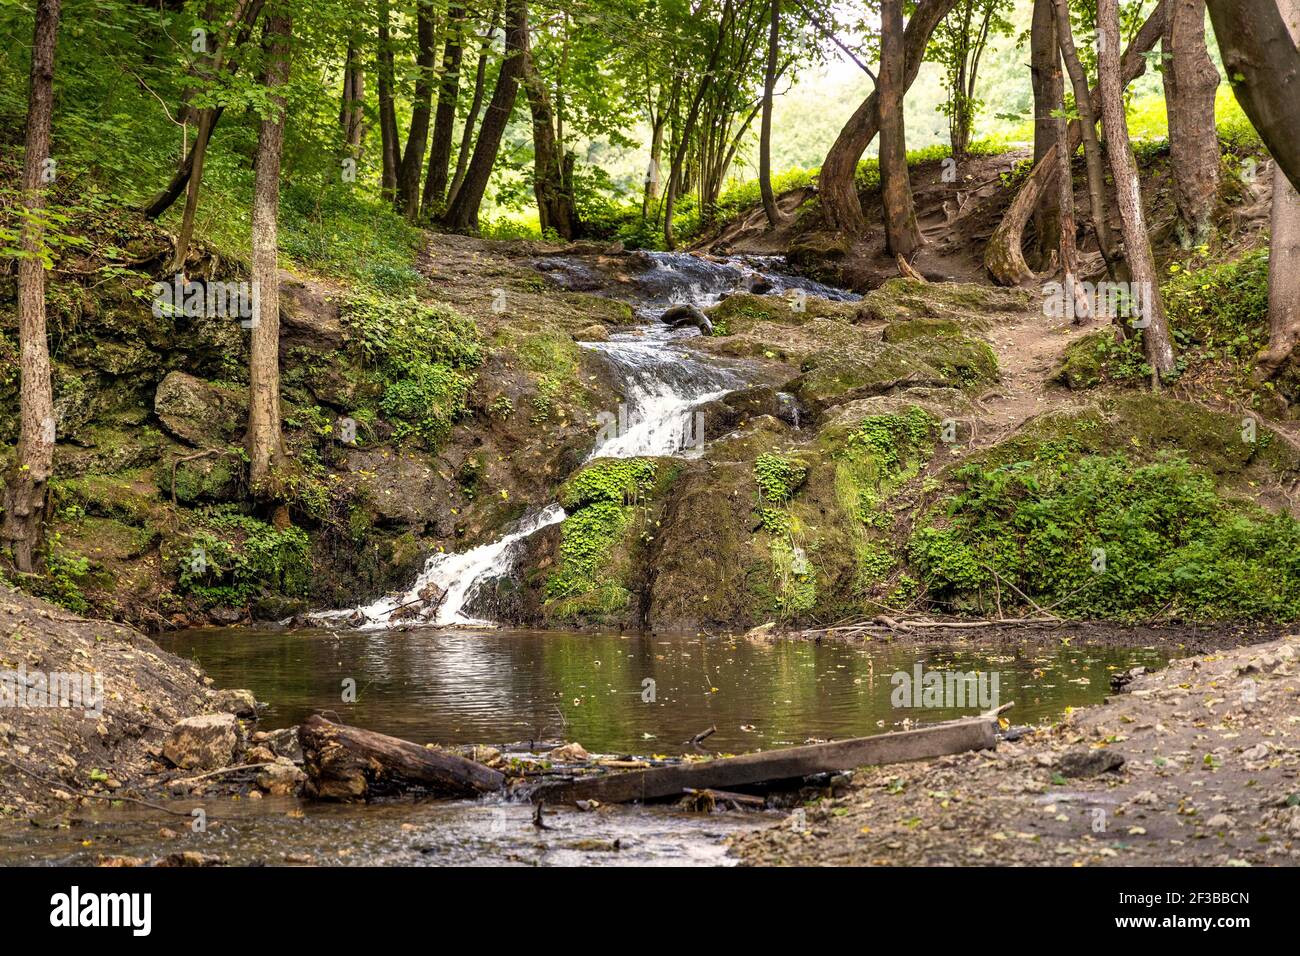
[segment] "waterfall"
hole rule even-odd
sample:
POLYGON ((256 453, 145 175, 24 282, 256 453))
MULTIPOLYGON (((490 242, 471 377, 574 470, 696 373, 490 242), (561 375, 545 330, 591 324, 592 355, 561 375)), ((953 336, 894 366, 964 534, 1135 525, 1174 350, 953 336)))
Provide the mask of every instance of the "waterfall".
MULTIPOLYGON (((608 342, 583 342, 580 346, 600 353, 609 364, 624 401, 621 408, 600 413, 601 428, 589 457, 686 456, 697 454, 705 439, 700 407, 748 384, 741 372, 707 363, 675 344, 700 332, 670 328, 658 320, 668 306, 685 303, 707 308, 738 289, 779 295, 794 290, 834 299, 856 297, 809 280, 767 273, 775 259, 713 260, 682 253, 645 253, 649 267, 631 279, 639 295, 635 305, 641 324, 629 330, 612 333, 608 342)), ((486 585, 512 572, 527 537, 567 517, 558 503, 525 515, 514 529, 496 541, 461 552, 431 556, 415 583, 403 594, 386 596, 364 607, 312 615, 323 622, 344 622, 363 628, 380 628, 410 623, 440 626, 491 626, 491 622, 475 619, 465 612, 486 585)), ((574 261, 558 257, 537 264, 544 271, 561 267, 586 282, 594 281, 591 270, 574 261)))

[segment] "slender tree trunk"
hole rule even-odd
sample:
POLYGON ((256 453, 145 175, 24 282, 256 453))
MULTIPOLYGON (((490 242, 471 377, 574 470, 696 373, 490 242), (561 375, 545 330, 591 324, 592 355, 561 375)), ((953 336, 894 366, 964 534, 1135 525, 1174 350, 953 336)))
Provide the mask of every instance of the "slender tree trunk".
MULTIPOLYGON (((566 188, 562 147, 556 131, 556 118, 544 81, 537 70, 532 54, 526 26, 521 57, 523 83, 531 112, 534 147, 534 189, 542 232, 553 231, 565 240, 572 240, 578 235, 578 219, 572 196, 566 188)), ((518 0, 525 9, 524 15, 526 25, 526 2, 518 0)))
MULTIPOLYGON (((1078 270, 1077 237, 1071 155, 1062 148, 1058 148, 1057 153, 1060 220, 1060 242, 1059 253, 1063 287, 1071 303, 1070 313, 1075 323, 1080 323, 1090 315, 1090 307, 1079 281, 1078 270)), ((1064 144, 1067 140, 1067 120, 1061 116, 1056 119, 1058 143, 1064 144)))
POLYGON ((1296 188, 1300 189, 1300 67, 1300 53, 1294 36, 1290 35, 1280 0, 1208 0, 1209 11, 1227 74, 1239 102, 1280 168, 1296 188))
POLYGON ((904 23, 901 0, 881 0, 881 59, 879 75, 880 109, 880 156, 879 160, 886 235, 886 249, 889 254, 910 261, 923 242, 916 218, 907 163, 904 121, 905 55, 903 44, 904 23))
MULTIPOLYGON (((1068 0, 1055 0, 1060 48, 1072 85, 1079 117, 1079 126, 1084 148, 1091 219, 1100 251, 1112 279, 1118 279, 1115 263, 1114 239, 1109 223, 1109 213, 1104 173, 1105 161, 1097 133, 1096 122, 1088 80, 1074 43, 1069 17, 1068 0)), ((1069 144, 1068 130, 1064 141, 1069 144)))
MULTIPOLYGON (((1057 160, 1053 152, 1049 166, 1046 157, 1035 164, 985 249, 984 262, 994 280, 1003 285, 1016 285, 1032 277, 1021 250, 1024 229, 1034 210, 1055 182, 1057 160)), ((1125 86, 1142 75, 1146 68, 1146 56, 1163 34, 1167 0, 1159 1, 1124 53, 1121 62, 1121 73, 1125 86)), ((1082 138, 1081 123, 1073 120, 1069 123, 1067 147, 1072 154, 1077 148, 1082 138)), ((1100 89, 1094 89, 1090 98, 1094 116, 1101 111, 1100 89)))
POLYGON ((659 195, 664 135, 666 124, 666 105, 662 101, 662 87, 660 107, 652 119, 652 129, 650 159, 644 182, 642 216, 643 221, 648 218, 653 204, 659 195))
POLYGON ((495 31, 499 13, 494 9, 485 34, 480 46, 476 70, 475 84, 468 113, 465 119, 460 145, 457 153, 456 168, 449 188, 445 207, 449 208, 454 201, 463 183, 469 161, 479 114, 485 94, 487 62, 491 51, 491 39, 495 31))
MULTIPOLYGON (((1049 149, 1058 142, 1058 125, 1054 115, 1064 107, 1064 88, 1061 67, 1054 0, 1035 0, 1031 28, 1031 77, 1034 105, 1034 162, 1041 161, 1049 149)), ((1040 270, 1045 269, 1060 242, 1061 214, 1058 192, 1046 194, 1036 208, 1034 215, 1036 243, 1028 256, 1031 265, 1040 270)))
MULTIPOLYGON (((842 129, 827 155, 818 178, 819 201, 827 226, 852 235, 861 234, 867 227, 857 192, 855 176, 858 162, 878 132, 880 120, 878 92, 873 91, 862 103, 842 129)), ((904 93, 909 88, 919 72, 926 47, 936 27, 956 4, 957 0, 922 0, 908 21, 905 33, 906 63, 903 85, 904 93)))
POLYGON ((477 229, 479 211, 496 159, 504 132, 514 108, 523 67, 523 56, 527 27, 527 6, 525 0, 507 0, 506 54, 501 66, 493 95, 487 109, 463 183, 450 204, 444 217, 444 225, 455 230, 477 229))
POLYGON ((395 77, 394 58, 390 29, 390 12, 388 0, 380 0, 377 53, 378 108, 381 137, 382 165, 381 194, 387 199, 396 199, 399 162, 399 137, 394 100, 395 92, 395 77))
POLYGON ((281 429, 279 367, 278 209, 284 124, 285 98, 282 91, 288 80, 292 22, 286 14, 276 10, 267 24, 268 58, 263 81, 271 101, 271 113, 260 121, 256 159, 252 221, 253 280, 259 308, 251 332, 250 355, 250 409, 246 441, 250 464, 250 487, 256 498, 278 497, 276 472, 283 464, 285 456, 281 429))
POLYGON ((1218 188, 1220 156, 1215 117, 1215 101, 1220 75, 1208 53, 1205 34, 1205 0, 1171 0, 1162 46, 1165 59, 1163 76, 1169 130, 1170 164, 1174 175, 1175 197, 1178 214, 1175 231, 1179 244, 1186 249, 1207 243, 1214 233, 1213 218, 1218 188))
MULTIPOLYGON (((1279 167, 1274 172, 1269 268, 1269 343, 1257 362, 1256 380, 1262 382, 1272 378, 1286 363, 1300 343, 1300 193, 1279 167)), ((1283 16, 1292 41, 1300 44, 1300 0, 1279 0, 1279 10, 1283 16)))
POLYGON ((44 265, 41 260, 47 166, 51 145, 54 63, 61 8, 61 0, 37 0, 29 81, 29 94, 22 181, 21 257, 18 263, 18 325, 20 353, 20 433, 14 461, 4 490, 4 521, 0 529, 0 542, 11 549, 17 570, 31 573, 41 539, 48 482, 52 474, 56 425, 53 406, 50 364, 46 326, 44 265))
POLYGON ((445 201, 448 179, 456 110, 460 91, 460 77, 463 55, 464 7, 454 3, 449 6, 448 32, 443 55, 443 66, 428 162, 428 170, 421 205, 421 219, 430 220, 439 212, 445 201))
POLYGON ((411 222, 417 221, 419 212, 421 179, 429 135, 430 116, 432 111, 433 75, 436 53, 434 13, 430 0, 416 0, 417 44, 416 71, 411 119, 405 149, 401 156, 398 173, 397 209, 411 222))
POLYGON ((1159 390, 1161 377, 1174 371, 1174 353, 1165 315, 1141 199, 1137 165, 1131 148, 1123 100, 1123 84, 1121 74, 1118 0, 1098 0, 1099 60, 1099 82, 1107 150, 1116 191, 1132 285, 1130 300, 1135 303, 1143 333, 1145 356, 1152 370, 1152 387, 1159 390))
POLYGON ((780 0, 770 0, 770 30, 764 81, 760 135, 759 178, 762 200, 769 228, 774 228, 779 225, 780 219, 772 184, 771 155, 771 145, 773 98, 778 68, 778 52, 780 21, 780 0))
POLYGON ((349 155, 357 159, 364 132, 364 72, 354 43, 349 41, 345 63, 344 80, 339 119, 341 137, 349 155))

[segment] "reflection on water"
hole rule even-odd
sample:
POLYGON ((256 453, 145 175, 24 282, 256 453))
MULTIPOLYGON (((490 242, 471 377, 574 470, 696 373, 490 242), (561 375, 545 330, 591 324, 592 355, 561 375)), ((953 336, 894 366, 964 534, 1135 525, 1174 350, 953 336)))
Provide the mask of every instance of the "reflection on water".
POLYGON ((348 723, 422 742, 495 744, 531 740, 576 740, 595 753, 679 753, 687 739, 712 725, 718 727, 709 749, 736 752, 798 744, 809 738, 843 738, 899 729, 906 721, 927 723, 974 713, 978 708, 907 710, 891 707, 891 675, 920 662, 925 670, 997 672, 1001 702, 1015 701, 1014 723, 1033 723, 1058 717, 1068 707, 1101 702, 1115 670, 1163 664, 1167 656, 1151 647, 1071 647, 1059 635, 1033 642, 961 643, 922 646, 876 643, 853 645, 782 640, 771 644, 724 638, 488 630, 478 631, 424 629, 399 632, 268 631, 208 629, 163 636, 159 641, 171 651, 199 662, 221 687, 247 687, 272 706, 262 717, 262 726, 289 726, 316 709, 333 710, 348 723), (356 703, 343 703, 343 683, 355 680, 356 703))

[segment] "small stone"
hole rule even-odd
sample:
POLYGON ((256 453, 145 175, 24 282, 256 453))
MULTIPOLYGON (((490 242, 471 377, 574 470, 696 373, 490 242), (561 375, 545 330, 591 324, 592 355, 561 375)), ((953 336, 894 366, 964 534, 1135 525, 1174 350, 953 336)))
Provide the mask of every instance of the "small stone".
POLYGON ((221 713, 189 718, 179 721, 173 728, 163 747, 163 756, 176 767, 189 770, 215 770, 228 766, 233 758, 236 742, 236 717, 230 713, 221 713))
POLYGON ((306 778, 304 773, 286 758, 280 758, 278 761, 260 771, 256 779, 257 786, 275 796, 295 795, 306 778))
POLYGON ((257 717, 257 702, 252 691, 244 689, 224 689, 210 693, 209 703, 213 710, 224 713, 232 713, 238 717, 249 718, 257 717))
POLYGON ((1066 752, 1058 762, 1058 770, 1063 776, 1077 778, 1097 776, 1102 773, 1117 771, 1125 764, 1125 758, 1120 754, 1107 749, 1077 749, 1066 752))

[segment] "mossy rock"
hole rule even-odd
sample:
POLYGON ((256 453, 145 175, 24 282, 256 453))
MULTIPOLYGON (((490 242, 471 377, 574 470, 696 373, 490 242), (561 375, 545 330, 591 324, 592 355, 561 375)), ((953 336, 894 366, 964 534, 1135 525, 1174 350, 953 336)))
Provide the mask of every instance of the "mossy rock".
POLYGON ((757 323, 771 323, 779 325, 802 326, 816 319, 824 319, 840 322, 851 321, 856 312, 856 303, 834 301, 816 296, 806 296, 799 300, 782 295, 761 295, 750 293, 736 293, 728 296, 715 306, 705 310, 713 326, 715 336, 731 335, 751 330, 757 323))
POLYGON ((1031 295, 1024 290, 1003 288, 972 283, 932 283, 901 277, 888 279, 879 287, 865 294, 859 304, 859 315, 863 320, 891 322, 916 318, 955 318, 965 325, 982 328, 987 325, 987 317, 999 314, 1022 313, 1028 310, 1033 300, 1031 295))
POLYGON ((156 429, 151 427, 118 427, 97 425, 78 430, 78 445, 63 443, 56 446, 55 455, 56 471, 65 476, 79 476, 93 474, 111 474, 141 467, 157 461, 165 445, 164 439, 156 429))
POLYGON ((815 354, 804 362, 805 371, 786 388, 799 399, 815 409, 820 409, 852 399, 886 392, 904 383, 938 385, 948 385, 948 379, 940 370, 928 364, 908 348, 881 342, 865 342, 854 351, 840 350, 827 350, 815 354))
POLYGON ((235 502, 243 497, 245 470, 242 458, 236 454, 218 453, 200 458, 177 457, 161 462, 155 470, 157 486, 163 494, 170 497, 173 490, 173 470, 175 499, 178 503, 188 505, 204 502, 235 502))
POLYGON ((183 372, 171 372, 159 383, 154 400, 154 411, 166 431, 177 439, 199 448, 212 448, 227 444, 241 432, 247 408, 246 390, 209 382, 183 372))
POLYGON ((919 339, 940 337, 945 338, 963 337, 965 333, 961 325, 951 320, 923 318, 893 321, 882 331, 882 341, 889 343, 907 343, 919 339))
POLYGON ((1104 382, 1104 373, 1106 353, 1113 339, 1113 332, 1099 331, 1084 336, 1066 345, 1061 362, 1048 379, 1073 391, 1081 391, 1096 387, 1104 382))

